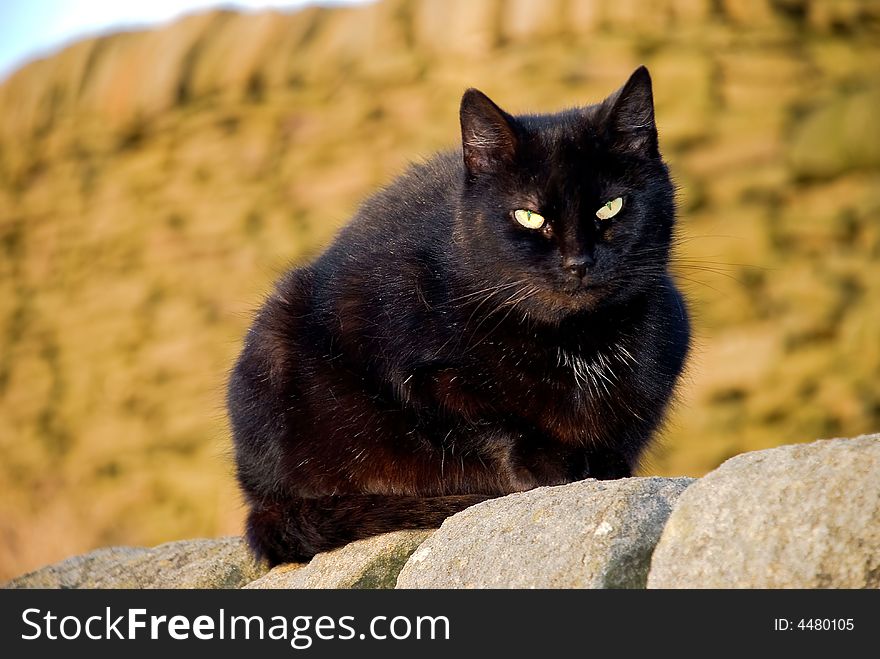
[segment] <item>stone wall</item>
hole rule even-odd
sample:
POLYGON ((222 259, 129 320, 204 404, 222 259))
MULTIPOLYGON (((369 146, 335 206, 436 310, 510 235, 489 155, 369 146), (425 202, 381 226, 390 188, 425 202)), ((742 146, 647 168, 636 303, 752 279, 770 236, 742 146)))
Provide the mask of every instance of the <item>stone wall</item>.
POLYGON ((733 458, 701 479, 630 478, 617 481, 588 480, 557 487, 545 487, 481 503, 446 520, 438 531, 397 532, 371 538, 317 556, 308 563, 279 566, 269 571, 253 562, 239 538, 177 542, 151 549, 109 548, 73 558, 12 580, 6 587, 23 588, 385 588, 880 588, 880 434, 849 439, 827 440, 748 453, 733 458))
MULTIPOLYGON (((220 11, 190 15, 163 29, 112 34, 78 42, 54 57, 36 61, 15 72, 0 88, 0 133, 9 139, 49 131, 57 120, 76 115, 98 116, 116 126, 140 121, 180 105, 208 98, 256 96, 275 88, 301 84, 327 75, 327 70, 345 63, 379 79, 408 72, 409 58, 469 58, 485 56, 509 45, 549 38, 564 43, 616 34, 643 41, 648 50, 674 30, 681 39, 696 35, 702 41, 730 26, 772 39, 805 30, 812 34, 869 34, 880 26, 880 5, 872 0, 661 0, 651 3, 651 12, 636 0, 387 0, 359 6, 331 9, 317 7, 294 13, 265 12, 251 15, 220 11)), ((772 76, 768 69, 754 68, 755 75, 772 76)), ((747 57, 739 64, 750 66, 747 57)))

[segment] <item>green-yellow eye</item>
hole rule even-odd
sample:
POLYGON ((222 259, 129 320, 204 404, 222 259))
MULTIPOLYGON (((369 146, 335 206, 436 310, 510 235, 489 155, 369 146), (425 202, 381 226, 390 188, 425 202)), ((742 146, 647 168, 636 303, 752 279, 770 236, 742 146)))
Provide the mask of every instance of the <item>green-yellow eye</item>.
POLYGON ((623 200, 620 196, 605 204, 596 211, 596 216, 601 220, 606 220, 611 218, 618 214, 621 209, 623 204, 623 200))
POLYGON ((514 217, 519 224, 530 229, 540 229, 545 223, 545 218, 539 214, 529 210, 519 209, 514 212, 514 217))

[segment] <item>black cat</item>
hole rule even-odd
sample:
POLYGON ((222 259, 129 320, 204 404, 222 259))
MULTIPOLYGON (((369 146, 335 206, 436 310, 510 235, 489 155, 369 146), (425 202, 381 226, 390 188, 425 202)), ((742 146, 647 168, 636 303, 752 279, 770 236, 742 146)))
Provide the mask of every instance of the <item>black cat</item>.
POLYGON ((642 66, 623 87, 602 103, 548 115, 509 116, 478 90, 468 89, 461 101, 462 148, 416 166, 366 202, 317 261, 286 273, 257 315, 230 379, 228 398, 240 482, 250 508, 246 534, 255 552, 273 564, 300 560, 357 539, 392 530, 436 527, 448 515, 493 496, 592 477, 606 479, 629 476, 662 418, 689 349, 689 324, 685 305, 667 270, 675 213, 673 185, 659 153, 649 72, 642 66))

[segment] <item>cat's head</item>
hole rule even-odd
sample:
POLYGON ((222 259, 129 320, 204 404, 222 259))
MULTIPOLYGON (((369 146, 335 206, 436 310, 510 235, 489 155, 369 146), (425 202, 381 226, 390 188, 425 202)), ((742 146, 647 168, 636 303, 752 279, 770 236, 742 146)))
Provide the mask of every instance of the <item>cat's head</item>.
POLYGON ((484 286, 507 285, 494 293, 496 303, 504 298, 537 319, 557 322, 570 313, 623 302, 658 285, 666 271, 675 216, 674 189, 659 152, 650 74, 641 66, 618 91, 601 103, 545 115, 509 116, 480 91, 470 88, 462 98, 460 113, 465 179, 456 227, 457 241, 465 247, 472 275, 484 286))

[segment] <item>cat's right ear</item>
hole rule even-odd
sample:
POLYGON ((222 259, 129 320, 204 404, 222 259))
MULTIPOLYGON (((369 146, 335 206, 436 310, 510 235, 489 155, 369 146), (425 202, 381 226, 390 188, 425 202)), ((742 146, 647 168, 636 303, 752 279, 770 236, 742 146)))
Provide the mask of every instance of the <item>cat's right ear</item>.
POLYGON ((462 135, 462 147, 465 166, 471 175, 495 172, 513 160, 516 147, 516 132, 512 123, 513 119, 483 93, 471 87, 463 95, 460 108, 460 119, 462 135))
POLYGON ((657 129, 655 121, 652 84, 650 75, 646 66, 639 66, 624 85, 603 102, 608 112, 608 126, 618 147, 624 151, 647 154, 655 157, 659 157, 657 129))

